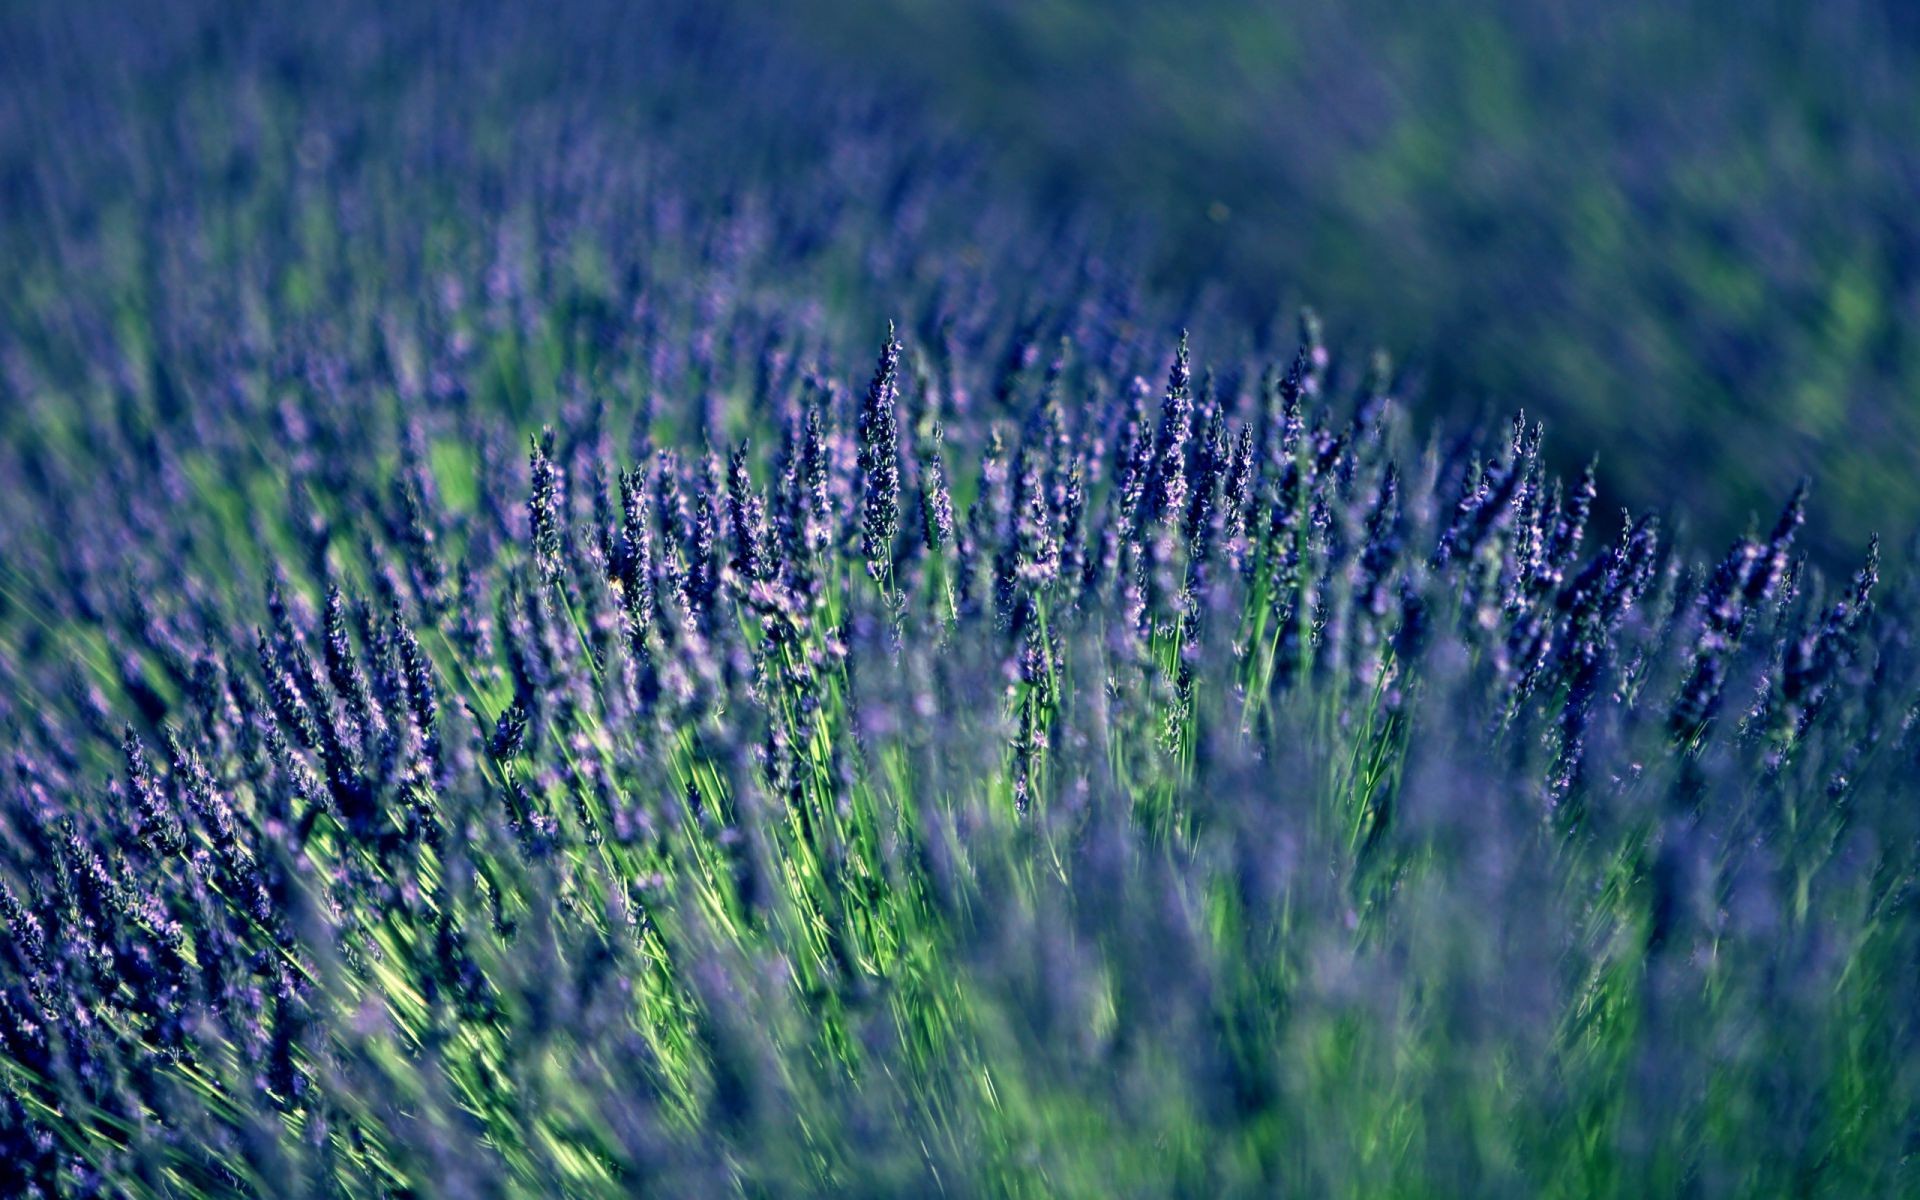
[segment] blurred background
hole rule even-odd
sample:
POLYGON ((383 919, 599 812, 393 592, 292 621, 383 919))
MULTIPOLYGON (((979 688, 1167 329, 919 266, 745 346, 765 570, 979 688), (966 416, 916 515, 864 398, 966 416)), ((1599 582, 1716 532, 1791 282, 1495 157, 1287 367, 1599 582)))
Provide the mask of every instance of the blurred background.
MULTIPOLYGON (((725 209, 752 180, 790 180, 824 159, 818 116, 855 93, 888 95, 887 129, 920 129, 936 155, 980 163, 1009 226, 1045 233, 1087 218, 1128 227, 1133 259, 1172 312, 1233 311, 1262 329, 1312 303, 1343 350, 1387 349, 1412 375, 1405 393, 1422 415, 1474 416, 1523 408, 1548 422, 1548 447, 1564 470, 1597 455, 1604 503, 1669 509, 1707 552, 1773 514, 1802 474, 1815 479, 1807 543, 1828 563, 1850 569, 1873 530, 1898 543, 1920 515, 1920 5, 1906 0, 1452 0, 799 0, 780 6, 560 0, 478 22, 434 6, 335 4, 280 22, 232 0, 135 6, 76 1, 0 5, 0 241, 0 399, 97 368, 96 345, 131 347, 135 364, 170 335, 141 325, 162 312, 184 328, 232 321, 249 272, 299 318, 367 324, 375 297, 329 293, 330 279, 385 280, 389 263, 481 260, 494 240, 470 214, 496 207, 617 209, 652 168, 725 209), (700 155, 663 149, 663 121, 700 155)), ((820 301, 866 333, 892 299, 838 285, 820 301)), ((814 295, 818 281, 791 275, 786 288, 814 295)))
POLYGON ((881 74, 990 146, 1010 179, 1048 199, 1090 202, 1154 227, 1155 280, 1176 292, 1216 282, 1254 317, 1305 300, 1320 309, 1335 340, 1386 346, 1424 379, 1416 402, 1457 415, 1522 407, 1544 419, 1563 468, 1598 453, 1605 500, 1683 510, 1695 536, 1717 543, 1772 515, 1801 474, 1815 477, 1809 542, 1833 562, 1852 562, 1872 529, 1900 538, 1920 515, 1920 6, 1903 0, 1458 0, 1443 4, 1345 0, 836 0, 788 8, 787 33, 853 71, 881 74))

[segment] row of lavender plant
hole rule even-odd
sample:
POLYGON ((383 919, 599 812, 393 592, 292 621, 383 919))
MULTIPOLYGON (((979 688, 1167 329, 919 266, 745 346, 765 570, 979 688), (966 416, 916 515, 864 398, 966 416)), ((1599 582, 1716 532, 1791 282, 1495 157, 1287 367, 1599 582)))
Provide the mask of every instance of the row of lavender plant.
MULTIPOLYGON (((421 123, 327 125, 339 85, 299 52, 245 119, 165 146, 149 197, 205 197, 136 214, 146 265, 122 279, 112 216, 81 220, 89 147, 21 228, 57 235, 11 300, 0 537, 0 701, 9 756, 0 815, 0 1183, 21 1195, 1234 1194, 1894 1194, 1911 1187, 1917 1112, 1914 768, 1920 765, 1920 583, 1863 539, 1857 575, 1825 580, 1794 549, 1804 498, 1717 558, 1676 543, 1655 515, 1594 512, 1595 478, 1551 471, 1537 424, 1420 434, 1399 416, 1392 370, 1331 355, 1311 316, 1286 341, 1137 287, 1120 237, 1007 209, 961 151, 883 113, 806 109, 810 76, 762 78, 716 120, 685 76, 750 70, 739 49, 690 27, 599 59, 588 76, 650 97, 632 130, 589 85, 524 114, 492 73, 525 28, 481 19, 390 108, 421 123), (479 129, 422 119, 464 84, 530 162, 497 175, 479 129), (361 141, 323 188, 300 162, 361 141), (320 105, 319 131, 278 114, 275 96, 320 105), (762 151, 783 165, 777 184, 738 166, 762 151), (726 121, 768 144, 711 147, 726 121), (423 219, 444 245, 408 252, 423 219)), ((247 25, 271 49, 292 26, 247 25)))

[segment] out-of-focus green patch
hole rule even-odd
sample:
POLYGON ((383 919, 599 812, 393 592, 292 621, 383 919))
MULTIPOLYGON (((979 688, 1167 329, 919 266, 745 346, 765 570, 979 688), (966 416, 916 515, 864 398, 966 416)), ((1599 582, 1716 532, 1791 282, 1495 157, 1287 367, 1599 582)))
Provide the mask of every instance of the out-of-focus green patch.
POLYGON ((1710 0, 1589 6, 1504 0, 1448 4, 1129 0, 1108 7, 1063 0, 949 5, 865 0, 796 6, 794 34, 888 72, 967 126, 990 131, 1014 187, 1027 178, 1155 225, 1162 235, 1156 277, 1181 290, 1224 286, 1254 312, 1285 290, 1321 308, 1338 336, 1382 338, 1439 386, 1409 399, 1433 412, 1528 407, 1574 442, 1601 451, 1606 499, 1652 507, 1679 499, 1711 542, 1734 535, 1757 496, 1777 504, 1802 474, 1833 485, 1807 531, 1815 555, 1837 561, 1852 552, 1846 530, 1864 523, 1905 530, 1920 521, 1920 433, 1906 415, 1920 409, 1920 339, 1910 318, 1920 304, 1920 226, 1905 218, 1920 153, 1920 45, 1910 20, 1877 0, 1841 0, 1817 10, 1783 0, 1736 7, 1710 0), (1696 467, 1680 479, 1642 464, 1685 459, 1696 467))
POLYGON ((477 504, 479 489, 478 473, 479 463, 477 454, 466 443, 449 438, 441 438, 433 441, 428 448, 428 462, 438 488, 441 501, 450 511, 459 514, 471 513, 477 504))

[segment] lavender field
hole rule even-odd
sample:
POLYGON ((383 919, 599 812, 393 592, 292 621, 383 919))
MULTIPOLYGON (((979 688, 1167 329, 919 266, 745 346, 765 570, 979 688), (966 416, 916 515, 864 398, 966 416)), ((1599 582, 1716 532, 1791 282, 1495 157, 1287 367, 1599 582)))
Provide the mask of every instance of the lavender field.
MULTIPOLYGON (((892 46, 927 10, 862 2, 828 15, 609 0, 463 9, 345 3, 300 11, 207 0, 135 8, 83 0, 0 11, 0 1197, 1249 1196, 1427 1197, 1892 1196, 1920 1194, 1920 613, 1912 496, 1862 485, 1854 464, 1897 475, 1914 403, 1890 370, 1915 344, 1889 292, 1884 360, 1851 456, 1789 438, 1725 480, 1617 413, 1474 364, 1371 343, 1355 278, 1281 277, 1272 258, 1198 257, 1156 192, 1042 185, 892 46), (1800 474, 1732 534, 1718 527, 1783 467, 1800 474), (1545 392, 1585 442, 1509 402, 1545 392), (1486 388, 1478 420, 1426 386, 1486 388)), ((1665 407, 1651 382, 1644 409, 1702 446, 1766 441, 1767 422, 1665 407)), ((1132 123, 1130 136, 1174 154, 1182 134, 1132 123)), ((1914 268, 1890 236, 1887 279, 1914 268)))

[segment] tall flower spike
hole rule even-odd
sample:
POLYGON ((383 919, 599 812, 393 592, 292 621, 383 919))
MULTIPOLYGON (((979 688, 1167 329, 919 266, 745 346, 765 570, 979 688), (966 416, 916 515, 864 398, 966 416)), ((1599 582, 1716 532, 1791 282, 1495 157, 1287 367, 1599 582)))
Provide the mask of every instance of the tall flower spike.
POLYGON ((432 475, 424 462, 415 430, 403 442, 403 466, 393 485, 395 500, 400 511, 394 534, 405 556, 409 573, 422 604, 429 613, 439 613, 450 600, 447 571, 438 547, 432 503, 432 475))
POLYGON ((1154 511, 1177 522, 1183 517, 1188 491, 1186 464, 1194 413, 1190 382, 1188 335, 1183 330, 1163 398, 1161 418, 1155 448, 1152 498, 1154 511))
POLYGON ((330 681, 344 700, 363 738, 371 731, 373 724, 372 706, 366 683, 355 658, 348 630, 348 621, 343 597, 337 585, 329 584, 324 619, 325 658, 330 681))
POLYGON ((900 486, 897 399, 897 372, 900 347, 893 324, 889 322, 887 338, 861 410, 859 422, 859 466, 863 484, 862 513, 862 551, 870 576, 879 582, 891 575, 894 544, 898 533, 900 486))
POLYGON ((531 472, 531 494, 529 507, 533 557, 543 580, 550 585, 558 581, 562 567, 561 499, 558 469, 553 459, 555 433, 549 426, 538 437, 531 440, 530 468, 531 472))
POLYGON ((643 476, 639 470, 621 473, 620 480, 622 527, 618 558, 618 567, 622 604, 628 620, 630 637, 641 638, 652 626, 656 609, 652 530, 646 514, 643 476))
POLYGON ((744 441, 730 453, 727 480, 727 503, 735 550, 731 568, 746 582, 765 580, 771 573, 771 535, 767 523, 765 502, 754 487, 747 464, 749 447, 744 441))
POLYGON ((941 453, 943 431, 937 424, 932 430, 922 451, 922 468, 921 473, 923 534, 927 548, 937 553, 952 541, 954 530, 954 513, 941 453))
POLYGON ((305 700, 295 679, 265 631, 257 630, 256 647, 270 702, 281 721, 293 731, 303 746, 318 750, 324 742, 320 728, 305 700))
POLYGON ((1748 602, 1755 604, 1772 597, 1786 574, 1791 547, 1795 534, 1805 520, 1805 501, 1811 484, 1804 479, 1798 483, 1769 536, 1764 559, 1748 577, 1746 594, 1748 602))
POLYGON ((185 828, 164 789, 155 775, 139 738, 129 726, 124 732, 123 745, 129 783, 140 823, 139 837, 154 853, 162 855, 178 854, 186 848, 185 828))
POLYGON ((432 664, 400 611, 396 608, 391 614, 390 620, 405 685, 409 711, 420 734, 426 754, 431 759, 438 759, 438 740, 436 728, 437 698, 432 664))
POLYGON ((719 485, 717 469, 707 471, 695 499, 694 517, 684 549, 688 572, 687 591, 691 612, 698 620, 711 621, 718 616, 713 610, 720 578, 717 546, 720 522, 717 492, 719 485))
POLYGON ((804 490, 803 517, 803 544, 808 554, 821 554, 833 540, 832 469, 825 406, 827 397, 823 394, 812 399, 807 406, 802 444, 801 473, 804 490))

